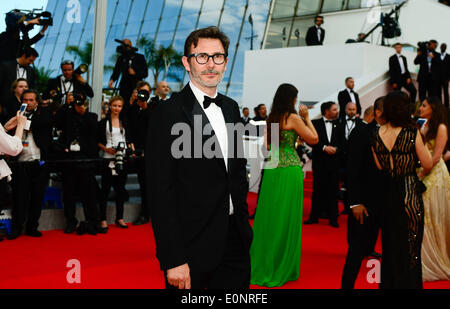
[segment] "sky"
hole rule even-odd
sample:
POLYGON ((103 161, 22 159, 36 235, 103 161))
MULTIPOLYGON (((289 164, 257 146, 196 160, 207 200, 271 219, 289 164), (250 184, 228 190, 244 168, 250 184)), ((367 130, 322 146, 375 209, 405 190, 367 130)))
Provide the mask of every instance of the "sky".
POLYGON ((1 0, 0 3, 0 32, 3 32, 6 28, 4 20, 5 14, 13 9, 23 9, 46 8, 47 0, 1 0))

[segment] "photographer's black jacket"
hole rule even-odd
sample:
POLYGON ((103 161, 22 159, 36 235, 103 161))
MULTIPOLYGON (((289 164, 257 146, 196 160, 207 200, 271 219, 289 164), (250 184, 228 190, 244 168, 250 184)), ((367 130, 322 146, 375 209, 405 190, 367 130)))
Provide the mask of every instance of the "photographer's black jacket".
MULTIPOLYGON (((110 116, 108 116, 108 117, 99 121, 98 126, 97 138, 98 142, 106 146, 107 141, 106 138, 106 134, 107 124, 109 120, 110 122, 110 116)), ((122 120, 121 119, 121 123, 125 133, 125 137, 127 144, 131 143, 130 134, 129 129, 126 121, 122 120)))
MULTIPOLYGON (((63 94, 63 90, 61 88, 61 77, 64 75, 59 75, 59 76, 55 78, 48 81, 47 88, 42 96, 44 100, 50 99, 51 98, 50 91, 55 90, 59 95, 63 94)), ((73 76, 72 80, 73 84, 73 93, 82 93, 88 97, 93 98, 94 94, 93 90, 89 84, 87 83, 82 84, 73 76)))
POLYGON ((129 108, 128 115, 128 120, 130 131, 130 140, 134 145, 137 152, 144 151, 147 140, 147 135, 149 124, 151 120, 152 112, 156 105, 152 104, 149 102, 149 106, 143 111, 136 103, 129 108))
MULTIPOLYGON (((434 58, 431 61, 431 68, 429 72, 428 65, 427 54, 422 53, 421 55, 417 55, 413 63, 420 66, 419 73, 417 78, 418 82, 424 82, 431 78, 431 81, 435 82, 439 82, 441 79, 441 60, 440 56, 437 52, 433 51, 434 58)), ((431 51, 426 51, 429 52, 431 51)))
MULTIPOLYGON (((0 34, 0 62, 5 61, 12 61, 17 60, 19 52, 24 48, 25 44, 24 40, 20 39, 20 35, 13 31, 6 31, 0 34)), ((40 32, 33 37, 33 38, 29 39, 28 46, 32 46, 44 37, 40 32)))
POLYGON ((121 84, 120 82, 121 87, 129 85, 135 86, 137 82, 144 79, 148 77, 148 69, 147 64, 145 58, 142 54, 136 53, 130 58, 120 55, 115 65, 113 73, 110 79, 116 82, 119 78, 120 74, 122 74, 121 84), (137 74, 134 76, 129 75, 128 70, 130 66, 129 63, 131 59, 131 67, 137 74))
MULTIPOLYGON (((16 59, 11 61, 7 61, 0 63, 0 89, 1 93, 0 94, 2 97, 0 101, 0 105, 4 106, 4 100, 10 97, 11 93, 11 87, 13 83, 17 78, 17 66, 18 64, 16 59)), ((29 66, 26 68, 28 85, 29 89, 35 89, 37 82, 36 72, 34 66, 29 66)))

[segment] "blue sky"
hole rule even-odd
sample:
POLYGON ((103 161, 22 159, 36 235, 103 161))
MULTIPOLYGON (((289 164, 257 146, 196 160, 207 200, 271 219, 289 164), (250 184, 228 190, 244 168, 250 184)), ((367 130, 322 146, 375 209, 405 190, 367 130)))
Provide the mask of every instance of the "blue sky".
POLYGON ((47 2, 47 0, 4 0, 0 1, 0 14, 1 12, 0 19, 0 32, 3 32, 6 28, 4 20, 5 14, 13 9, 17 8, 18 9, 24 9, 43 8, 45 9, 47 2))

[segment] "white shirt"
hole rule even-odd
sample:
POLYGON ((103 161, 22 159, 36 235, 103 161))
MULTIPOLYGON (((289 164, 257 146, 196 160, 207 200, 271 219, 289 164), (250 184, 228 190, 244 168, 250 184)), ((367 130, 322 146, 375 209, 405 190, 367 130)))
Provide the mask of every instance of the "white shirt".
MULTIPOLYGON (((222 111, 220 107, 213 103, 206 110, 203 105, 204 100, 204 96, 209 96, 199 89, 191 82, 188 82, 197 100, 200 104, 206 115, 218 140, 226 167, 228 171, 228 134, 225 120, 222 111)), ((230 194, 230 215, 234 214, 234 208, 230 194)), ((217 98, 217 93, 211 98, 217 98)))
POLYGON ((348 88, 347 89, 347 90, 350 96, 351 100, 351 102, 356 103, 356 98, 354 92, 352 92, 352 90, 348 88))
POLYGON ((401 55, 402 54, 398 54, 397 52, 396 56, 397 54, 397 59, 398 59, 401 70, 401 73, 402 75, 406 73, 406 70, 404 64, 403 59, 401 55))
POLYGON ((441 60, 444 61, 444 60, 447 55, 446 53, 441 53, 441 60))
POLYGON ((23 149, 19 156, 18 160, 21 162, 27 162, 31 161, 40 160, 41 159, 41 155, 40 150, 36 144, 34 140, 32 132, 26 130, 23 134, 23 139, 22 143, 23 145, 23 149))
MULTIPOLYGON (((22 151, 23 147, 21 140, 17 137, 8 135, 5 131, 2 125, 0 125, 0 155, 7 154, 7 155, 16 156, 22 151)), ((4 160, 0 160, 0 179, 7 177, 9 181, 12 173, 8 166, 4 160)))
POLYGON ((323 117, 325 124, 325 125, 328 141, 329 144, 331 141, 333 127, 333 123, 331 123, 327 122, 328 119, 324 117, 323 117))
POLYGON ((19 63, 18 62, 17 60, 17 71, 16 69, 17 74, 16 76, 18 80, 20 78, 27 79, 27 72, 25 68, 21 67, 19 63))
MULTIPOLYGON (((347 141, 349 137, 349 136, 354 128, 355 128, 356 122, 357 121, 348 121, 350 117, 346 116, 346 120, 347 120, 345 127, 345 137, 347 141)), ((352 119, 356 119, 355 117, 352 119)))
MULTIPOLYGON (((107 121, 106 126, 106 143, 105 148, 110 148, 117 147, 120 142, 124 142, 126 145, 125 133, 125 129, 115 128, 117 127, 112 127, 112 132, 110 132, 109 127, 109 121, 107 121), (122 130, 123 134, 121 132, 122 130)), ((114 158, 115 156, 105 152, 103 156, 105 158, 114 158)))
POLYGON ((321 40, 321 35, 322 29, 316 25, 318 39, 319 43, 321 40))

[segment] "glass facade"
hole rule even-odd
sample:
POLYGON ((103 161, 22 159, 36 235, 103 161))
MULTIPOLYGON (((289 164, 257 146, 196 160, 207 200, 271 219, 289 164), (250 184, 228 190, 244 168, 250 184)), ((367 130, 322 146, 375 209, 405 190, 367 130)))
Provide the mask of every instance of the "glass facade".
POLYGON ((305 40, 306 33, 309 27, 314 24, 314 17, 318 14, 365 8, 372 7, 378 5, 386 5, 399 4, 405 0, 312 0, 273 0, 273 9, 269 26, 265 34, 266 39, 263 48, 267 49, 298 46, 302 46, 306 45, 305 40))
MULTIPOLYGON (((254 49, 260 48, 263 37, 271 0, 101 0, 108 1, 106 36, 105 65, 107 69, 104 75, 103 85, 106 87, 112 72, 108 69, 115 64, 117 43, 113 40, 128 38, 135 44, 138 38, 145 37, 154 39, 157 45, 161 45, 165 47, 172 45, 178 52, 183 53, 185 38, 195 29, 213 25, 218 26, 230 37, 231 42, 229 50, 230 60, 220 91, 239 101, 242 95, 244 60, 245 51, 250 49, 251 25, 248 19, 251 13, 254 29, 254 49)), ((54 14, 54 26, 49 29, 44 39, 36 44, 36 49, 41 55, 35 63, 36 67, 43 67, 53 70, 53 76, 61 74, 59 65, 63 59, 74 59, 78 66, 81 61, 67 51, 65 47, 73 45, 82 49, 93 40, 95 0, 49 0, 46 8, 54 14)), ((173 90, 179 90, 183 79, 185 84, 189 78, 180 69, 176 78, 167 79, 173 90)), ((149 72, 148 82, 154 83, 152 73, 149 72)))

